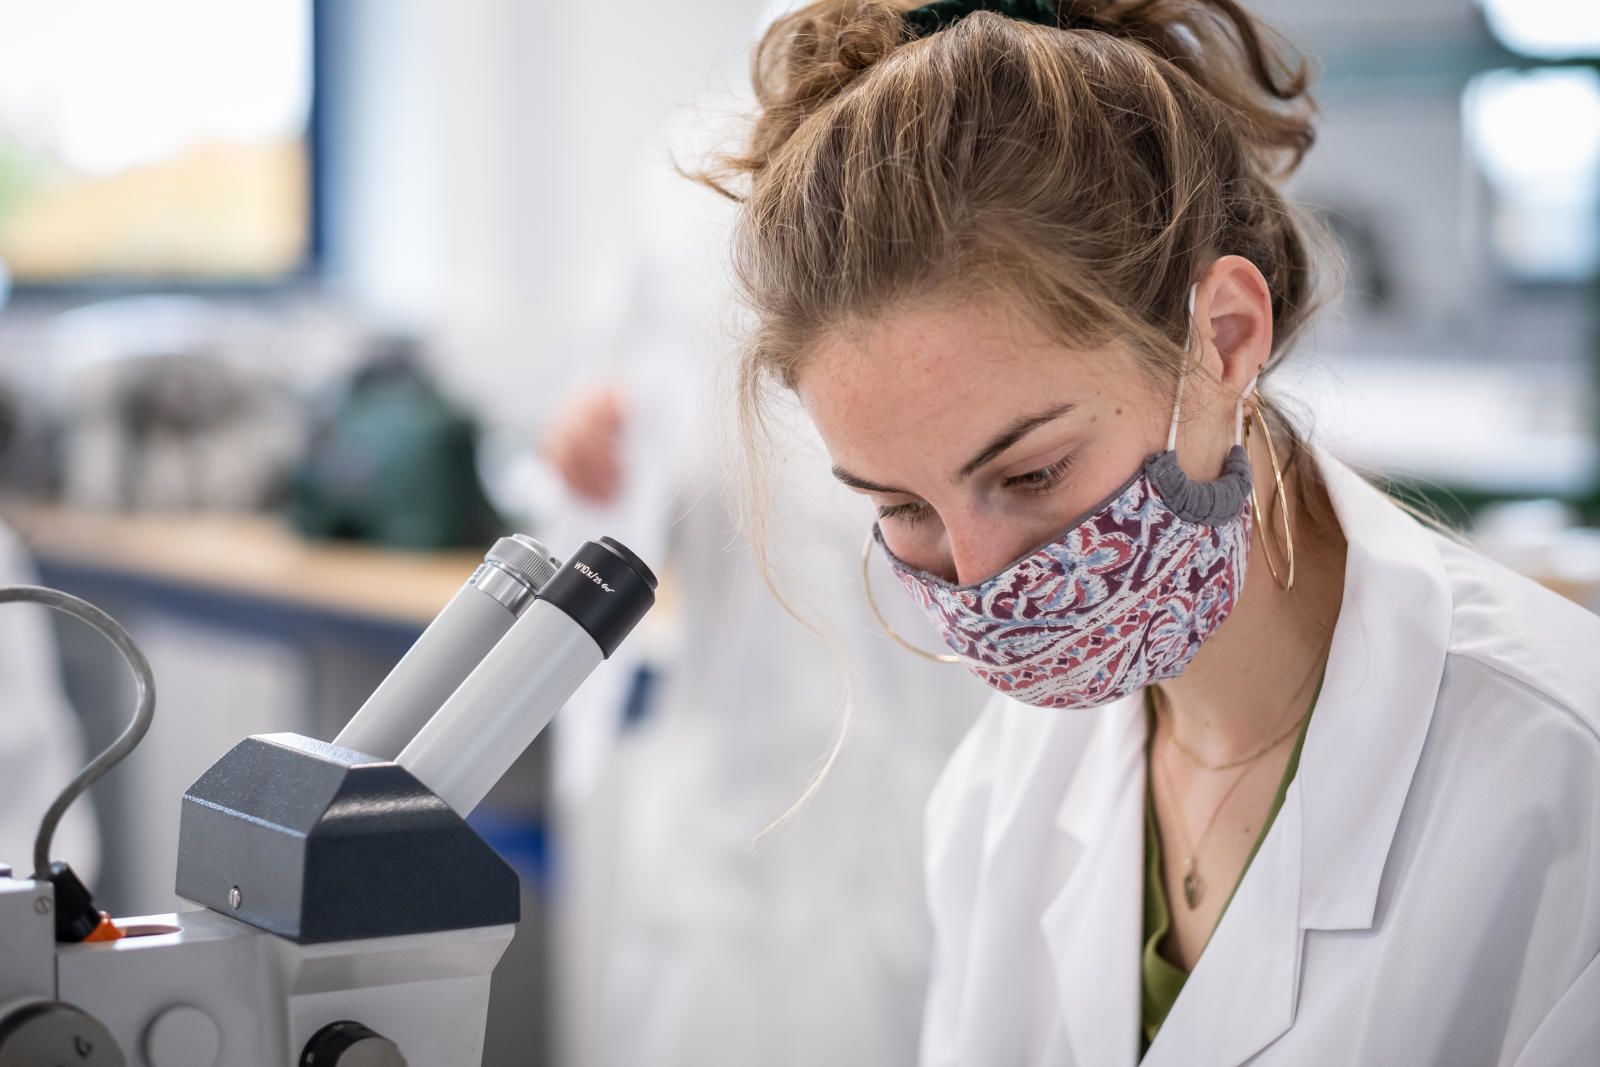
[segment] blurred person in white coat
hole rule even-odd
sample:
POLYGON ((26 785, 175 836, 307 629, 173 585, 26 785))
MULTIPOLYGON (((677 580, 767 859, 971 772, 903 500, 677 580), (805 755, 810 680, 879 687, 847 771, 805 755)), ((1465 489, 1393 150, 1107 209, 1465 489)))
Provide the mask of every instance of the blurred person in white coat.
MULTIPOLYGON (((552 533, 552 547, 601 530, 629 542, 666 576, 660 613, 675 620, 672 644, 642 723, 617 735, 622 684, 591 686, 605 707, 583 697, 556 721, 562 804, 557 926, 568 947, 557 981, 565 1057, 581 1067, 814 1067, 879 1067, 915 1059, 931 936, 922 889, 921 817, 935 776, 982 703, 982 688, 959 670, 906 655, 878 632, 861 592, 862 510, 835 492, 812 452, 779 465, 787 488, 772 543, 779 586, 809 621, 848 646, 843 662, 773 597, 740 534, 722 420, 711 418, 730 344, 726 312, 726 206, 670 169, 659 152, 649 162, 642 192, 640 260, 630 323, 617 342, 617 374, 574 396, 544 438, 544 452, 570 495, 542 509, 571 534, 552 533), (854 716, 840 757, 808 804, 764 839, 757 836, 801 796, 841 729, 847 675, 854 716)), ((913 630, 921 621, 902 604, 894 618, 913 630)))
MULTIPOLYGON (((0 604, 0 790, 0 864, 9 864, 19 878, 31 876, 34 840, 46 809, 86 762, 77 717, 65 694, 50 610, 33 604, 0 604)), ((92 886, 99 861, 99 839, 89 797, 81 797, 66 811, 53 842, 52 857, 70 862, 79 877, 92 886)), ((9 527, 0 524, 0 585, 38 585, 38 576, 24 546, 9 527)))
POLYGON ((824 442, 833 476, 875 505, 875 550, 951 652, 997 693, 942 775, 928 808, 928 889, 937 937, 920 1056, 926 1067, 1335 1064, 1580 1065, 1600 1057, 1600 619, 1419 521, 1282 414, 1258 384, 1313 315, 1325 248, 1277 184, 1313 142, 1306 76, 1266 27, 1232 0, 1107 4, 1083 0, 950 0, 928 5, 821 0, 775 26, 756 67, 763 110, 727 181, 748 192, 739 250, 759 341, 745 349, 745 373, 796 393, 824 442))

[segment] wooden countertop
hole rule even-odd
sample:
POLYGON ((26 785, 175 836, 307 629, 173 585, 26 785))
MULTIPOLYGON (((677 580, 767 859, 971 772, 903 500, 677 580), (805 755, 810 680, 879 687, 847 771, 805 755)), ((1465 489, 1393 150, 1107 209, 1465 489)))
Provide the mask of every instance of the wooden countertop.
POLYGON ((216 513, 164 514, 101 513, 0 497, 0 518, 11 524, 43 563, 63 564, 164 581, 222 595, 248 597, 384 621, 426 626, 482 561, 482 551, 408 552, 355 543, 307 541, 283 521, 269 516, 216 513))

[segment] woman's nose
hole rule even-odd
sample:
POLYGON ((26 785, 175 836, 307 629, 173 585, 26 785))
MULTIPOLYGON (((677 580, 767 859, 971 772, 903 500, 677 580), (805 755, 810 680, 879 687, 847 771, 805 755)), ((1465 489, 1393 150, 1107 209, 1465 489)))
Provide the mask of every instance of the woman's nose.
POLYGON ((943 576, 959 585, 972 585, 983 581, 997 574, 1031 547, 1027 533, 978 519, 946 524, 946 557, 942 562, 943 576))

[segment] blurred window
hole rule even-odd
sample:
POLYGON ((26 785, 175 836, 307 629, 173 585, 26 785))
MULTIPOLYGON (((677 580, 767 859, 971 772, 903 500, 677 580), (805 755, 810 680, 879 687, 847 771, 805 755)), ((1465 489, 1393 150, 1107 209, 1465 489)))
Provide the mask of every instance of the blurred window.
MULTIPOLYGON (((1600 272, 1600 74, 1588 67, 1549 67, 1527 71, 1491 71, 1474 78, 1463 95, 1463 113, 1467 142, 1490 191, 1490 242, 1500 266, 1513 279, 1538 282, 1582 282, 1600 272)), ((1599 11, 1600 0, 1590 0, 1599 11)))
POLYGON ((312 174, 308 135, 312 97, 312 0, 0 0, 0 260, 19 283, 61 284, 83 281, 266 281, 298 271, 310 257, 312 174))
POLYGON ((1491 32, 1506 48, 1526 56, 1548 59, 1563 59, 1600 56, 1600 4, 1593 0, 1481 0, 1481 5, 1491 32))

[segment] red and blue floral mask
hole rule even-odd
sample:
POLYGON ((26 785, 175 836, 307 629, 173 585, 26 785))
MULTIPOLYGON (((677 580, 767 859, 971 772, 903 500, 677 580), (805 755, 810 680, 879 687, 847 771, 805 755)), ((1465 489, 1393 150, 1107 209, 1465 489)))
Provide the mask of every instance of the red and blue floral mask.
MULTIPOLYGON (((957 658, 988 685, 1024 703, 1046 707, 1094 708, 1182 672, 1207 638, 1228 618, 1242 590, 1250 536, 1251 468, 1242 441, 1243 405, 1255 382, 1246 387, 1235 410, 1235 439, 1218 480, 1192 481, 1178 465, 1175 448, 1183 383, 1181 375, 1166 449, 1151 456, 1127 483, 1057 536, 982 582, 961 587, 902 562, 889 551, 876 525, 873 531, 900 583, 927 614, 957 658)), ((1191 338, 1194 293, 1190 291, 1191 338)))

